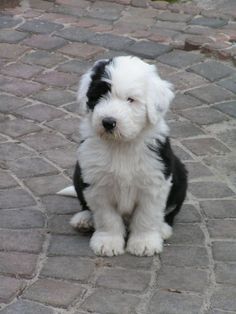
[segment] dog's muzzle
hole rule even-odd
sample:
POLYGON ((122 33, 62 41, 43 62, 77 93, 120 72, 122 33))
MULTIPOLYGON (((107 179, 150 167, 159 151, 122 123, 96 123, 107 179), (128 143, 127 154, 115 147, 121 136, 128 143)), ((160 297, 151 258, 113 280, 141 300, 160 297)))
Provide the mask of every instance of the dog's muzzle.
POLYGON ((116 120, 114 118, 110 117, 107 117, 102 120, 102 124, 104 128, 107 132, 111 132, 115 129, 116 125, 116 120))

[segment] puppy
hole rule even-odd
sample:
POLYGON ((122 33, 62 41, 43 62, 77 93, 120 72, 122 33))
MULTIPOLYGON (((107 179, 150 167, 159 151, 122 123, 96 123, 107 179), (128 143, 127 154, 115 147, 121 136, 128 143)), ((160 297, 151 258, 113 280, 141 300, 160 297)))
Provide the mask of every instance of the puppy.
MULTIPOLYGON (((75 215, 71 221, 72 226, 80 230, 95 229, 90 241, 90 246, 96 255, 109 256, 123 254, 125 250, 130 253, 139 256, 151 256, 162 251, 163 241, 171 236, 174 217, 178 213, 185 198, 187 186, 187 173, 184 166, 172 151, 168 136, 169 130, 164 118, 170 103, 174 97, 171 84, 160 78, 154 65, 149 65, 136 57, 122 56, 107 60, 100 60, 82 77, 78 93, 79 112, 83 116, 80 128, 81 141, 77 153, 77 161, 74 174, 74 187, 83 210, 75 215)), ((58 193, 64 195, 75 194, 70 187, 58 193)))

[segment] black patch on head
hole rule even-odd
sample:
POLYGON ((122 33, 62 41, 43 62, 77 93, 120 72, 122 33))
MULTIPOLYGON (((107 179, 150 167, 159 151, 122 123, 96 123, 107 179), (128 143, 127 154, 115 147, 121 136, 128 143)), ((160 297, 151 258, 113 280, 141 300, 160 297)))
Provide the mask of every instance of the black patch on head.
POLYGON ((163 144, 157 139, 157 146, 152 146, 148 145, 148 147, 151 151, 155 152, 158 160, 164 163, 164 175, 167 180, 171 174, 172 176, 172 186, 168 196, 166 207, 166 213, 165 220, 169 225, 173 225, 174 218, 179 211, 184 201, 186 195, 187 187, 187 171, 185 167, 179 159, 173 152, 170 143, 168 136, 163 144), (172 209, 170 212, 170 208, 172 209))
POLYGON ((112 59, 105 61, 100 61, 93 69, 93 73, 91 76, 91 81, 87 94, 88 102, 87 100, 87 105, 89 109, 93 111, 95 106, 102 97, 104 97, 107 93, 111 91, 111 85, 103 80, 102 82, 102 78, 108 78, 108 74, 105 70, 106 65, 107 65, 112 62, 112 59))

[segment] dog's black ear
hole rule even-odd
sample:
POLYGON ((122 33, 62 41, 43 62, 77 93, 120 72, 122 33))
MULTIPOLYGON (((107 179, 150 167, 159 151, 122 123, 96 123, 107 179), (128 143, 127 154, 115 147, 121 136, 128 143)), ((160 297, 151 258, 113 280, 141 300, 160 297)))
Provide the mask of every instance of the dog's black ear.
POLYGON ((94 76, 96 70, 101 63, 106 63, 110 60, 106 59, 102 59, 104 60, 99 60, 95 62, 93 66, 82 76, 80 80, 79 87, 77 95, 77 99, 79 106, 78 114, 84 115, 88 112, 87 103, 88 99, 87 94, 91 84, 93 76, 94 76))
POLYGON ((159 118, 164 116, 165 114, 168 110, 170 104, 174 97, 173 87, 172 84, 166 81, 161 79, 158 74, 155 67, 151 65, 152 69, 152 73, 149 78, 148 86, 147 91, 147 112, 149 120, 152 124, 156 124, 157 123, 159 118))

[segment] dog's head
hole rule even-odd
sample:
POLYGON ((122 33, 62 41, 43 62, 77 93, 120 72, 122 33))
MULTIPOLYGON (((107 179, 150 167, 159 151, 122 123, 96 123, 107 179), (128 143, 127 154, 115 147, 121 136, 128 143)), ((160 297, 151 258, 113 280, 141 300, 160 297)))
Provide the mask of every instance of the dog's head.
POLYGON ((135 138, 145 129, 158 123, 164 116, 168 109, 170 103, 174 96, 170 84, 160 78, 154 65, 149 65, 136 57, 126 56, 122 56, 107 60, 98 60, 91 69, 82 77, 78 94, 78 98, 80 109, 80 113, 89 115, 90 122, 92 127, 99 136, 106 139, 114 139, 124 141, 129 141, 135 138))

